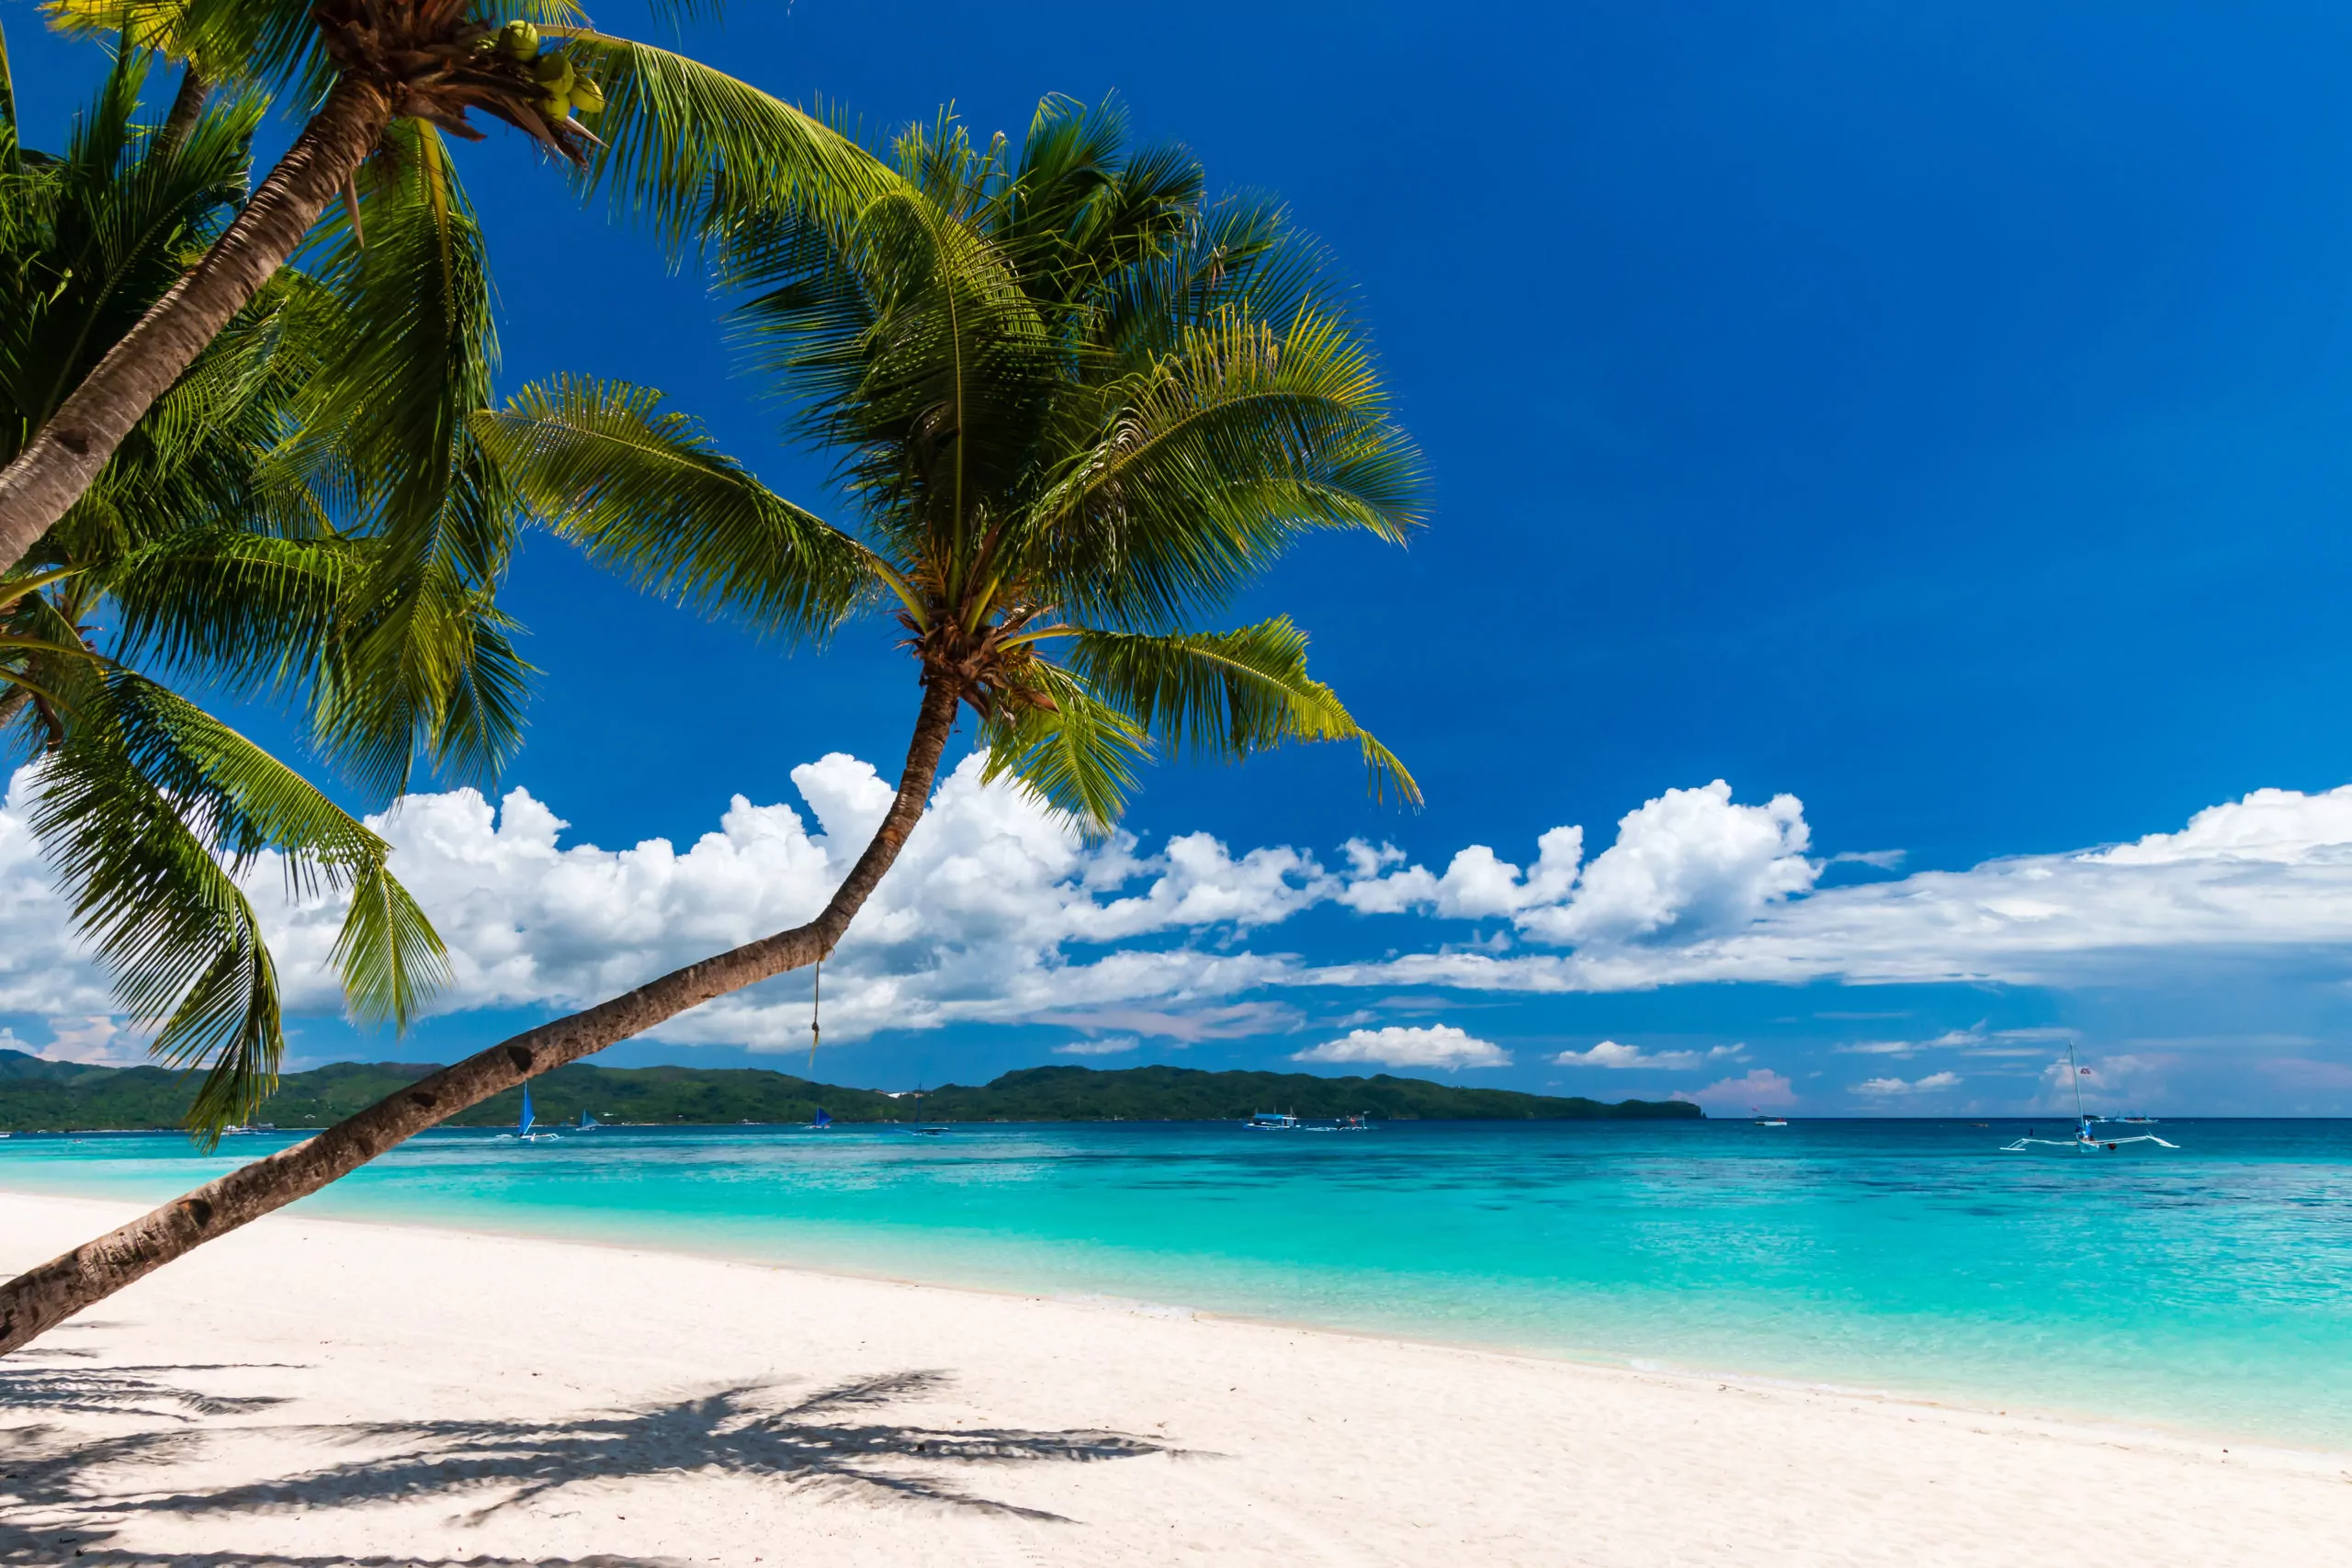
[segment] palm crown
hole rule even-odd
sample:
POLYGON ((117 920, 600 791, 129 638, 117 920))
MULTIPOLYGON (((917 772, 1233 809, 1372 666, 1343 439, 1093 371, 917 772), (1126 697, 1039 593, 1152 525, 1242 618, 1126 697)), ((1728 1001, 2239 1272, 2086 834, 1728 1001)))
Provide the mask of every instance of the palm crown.
POLYGON ((1363 339, 1331 291, 1319 254, 1270 203, 1208 200, 1199 164, 1177 146, 1128 148, 1123 114, 1047 98, 1016 158, 1001 139, 978 148, 951 118, 905 132, 863 200, 763 203, 732 192, 718 256, 753 361, 781 380, 797 434, 837 455, 857 524, 841 528, 771 493, 648 389, 572 378, 528 389, 481 426, 534 504, 591 552, 652 588, 797 636, 822 636, 861 606, 891 608, 928 685, 944 685, 978 715, 990 776, 1011 773, 1092 831, 1116 818, 1139 761, 1155 747, 1238 758, 1289 739, 1359 744, 1375 786, 1418 800, 1411 776, 1306 669, 1306 636, 1284 616, 1227 631, 1196 629, 1306 530, 1343 527, 1401 542, 1417 523, 1418 457, 1389 414, 1363 339))
MULTIPOLYGON (((440 576, 389 600, 376 588, 388 545, 377 533, 328 520, 334 474, 356 467, 336 429, 305 430, 304 400, 330 380, 328 355, 350 332, 350 312, 333 281, 284 272, 210 344, 17 570, 0 574, 0 719, 41 759, 29 801, 32 824, 74 901, 75 925, 117 977, 119 998, 168 1061, 212 1066, 189 1117, 205 1133, 246 1115, 268 1090, 282 1047, 278 977, 240 877, 266 851, 278 854, 297 892, 332 887, 351 900, 335 958, 355 1015, 405 1020, 441 974, 440 942, 387 867, 388 846, 300 776, 157 678, 187 675, 232 694, 291 697, 306 703, 322 746, 355 761, 406 759, 417 737, 443 754, 510 747, 520 667, 486 598, 440 576), (410 660, 460 673, 457 698, 425 682, 379 681, 368 663, 406 650, 410 660)), ((126 50, 62 157, 21 149, 12 116, 0 116, 0 457, 16 453, 85 371, 202 250, 243 195, 258 101, 218 105, 167 137, 135 118, 145 62, 126 50)))

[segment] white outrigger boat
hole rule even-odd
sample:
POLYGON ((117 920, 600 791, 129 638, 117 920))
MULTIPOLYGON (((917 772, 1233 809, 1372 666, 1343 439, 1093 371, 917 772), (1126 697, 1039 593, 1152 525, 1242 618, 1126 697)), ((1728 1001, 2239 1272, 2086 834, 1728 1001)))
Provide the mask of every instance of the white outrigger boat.
MULTIPOLYGON (((2077 1120, 2075 1136, 2069 1140, 2041 1139, 2030 1134, 2004 1146, 2001 1152, 2027 1152, 2034 1145, 2070 1148, 2080 1154, 2117 1152, 2125 1145, 2151 1143, 2170 1150, 2181 1146, 2152 1134, 2118 1137, 2102 1136, 2093 1130, 2106 1120, 2093 1117, 2082 1109, 2079 1080, 2084 1071, 2077 1066, 2072 1043, 2068 1046, 2068 1062, 2077 1106, 2077 1120)), ((2137 1122, 2154 1122, 2154 1118, 2135 1117, 2122 1119, 2137 1122)))
POLYGON ((1312 1124, 1302 1122, 1295 1114, 1284 1112, 1255 1112, 1245 1125, 1254 1130, 1323 1134, 1372 1131, 1372 1127, 1367 1115, 1363 1113, 1344 1115, 1327 1124, 1312 1124))

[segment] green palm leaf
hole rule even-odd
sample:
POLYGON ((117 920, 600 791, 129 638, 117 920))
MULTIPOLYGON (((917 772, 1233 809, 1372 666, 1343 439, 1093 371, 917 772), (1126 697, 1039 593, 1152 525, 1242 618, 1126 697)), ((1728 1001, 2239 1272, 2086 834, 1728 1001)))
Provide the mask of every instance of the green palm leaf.
POLYGON ((502 411, 477 416, 476 432, 537 513, 596 560, 655 593, 710 613, 729 612, 769 632, 793 639, 823 638, 871 588, 874 564, 866 549, 813 515, 776 496, 718 450, 705 431, 684 414, 665 410, 661 394, 625 383, 566 377, 524 389, 502 411))
POLYGON ((1375 798, 1393 789, 1408 805, 1420 805, 1420 789, 1397 758, 1355 721, 1329 687, 1307 674, 1307 636, 1285 615, 1236 630, 1161 636, 1095 630, 1075 631, 1067 643, 1069 663, 1097 697, 1132 715, 1139 728, 1179 753, 1238 761, 1287 742, 1352 741, 1362 750, 1375 798))
POLYGON ((997 711, 983 718, 979 737, 984 752, 983 783, 1009 776, 1091 839, 1105 836, 1123 813, 1139 766, 1150 755, 1150 737, 1128 713, 1100 700, 1069 672, 1038 660, 1027 669, 1022 687, 1051 703, 997 711))
POLYGON ((144 677, 115 670, 86 682, 85 700, 65 740, 44 758, 29 818, 73 902, 77 927, 116 977, 119 994, 136 1021, 157 1029, 154 1054, 175 1066, 210 1065, 189 1116, 191 1129, 211 1133, 250 1112, 271 1089, 284 1046, 277 982, 255 915, 235 879, 266 851, 281 855, 291 892, 301 897, 327 889, 357 893, 334 953, 354 1018, 405 1023, 447 973, 443 949, 407 895, 388 875, 384 842, 243 737, 144 677))

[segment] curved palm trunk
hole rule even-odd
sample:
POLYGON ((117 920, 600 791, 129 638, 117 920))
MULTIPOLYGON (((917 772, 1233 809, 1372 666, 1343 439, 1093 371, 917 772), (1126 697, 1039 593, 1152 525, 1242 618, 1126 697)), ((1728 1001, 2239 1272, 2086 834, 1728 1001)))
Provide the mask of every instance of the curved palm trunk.
POLYGON ((923 810, 956 717, 959 692, 944 679, 928 682, 897 796, 874 838, 820 916, 810 922, 688 966, 581 1013, 537 1027, 420 1080, 310 1139, 238 1169, 0 1286, 0 1356, 13 1352, 50 1327, 204 1243, 318 1190, 413 1135, 532 1076, 590 1055, 698 1004, 816 960, 831 950, 894 861, 923 810))
POLYGON ((338 80, 320 109, 235 220, 191 271, 153 305, 134 328, 117 343, 0 476, 0 571, 13 567, 84 492, 127 434, 232 318, 300 245, 315 220, 379 140, 390 118, 390 103, 379 89, 346 77, 338 80))
POLYGON ((201 115, 209 92, 209 80, 192 60, 185 68, 173 103, 158 133, 158 144, 165 150, 175 150, 183 144, 201 115))

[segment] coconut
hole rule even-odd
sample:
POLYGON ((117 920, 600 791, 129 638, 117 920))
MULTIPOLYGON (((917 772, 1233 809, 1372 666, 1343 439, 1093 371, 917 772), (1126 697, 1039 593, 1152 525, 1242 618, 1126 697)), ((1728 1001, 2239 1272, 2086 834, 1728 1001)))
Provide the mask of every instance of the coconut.
POLYGON ((559 51, 551 51, 538 56, 533 66, 533 73, 538 84, 546 89, 550 98, 568 96, 575 73, 568 58, 559 51))
POLYGON ((516 18, 506 23, 498 35, 500 47, 511 57, 518 61, 527 61, 537 54, 540 41, 538 32, 534 24, 526 19, 516 18))
POLYGON ((570 89, 569 101, 574 108, 592 113, 600 111, 605 107, 605 98, 600 87, 594 81, 584 75, 576 74, 570 89))
POLYGON ((538 101, 535 106, 541 116, 551 125, 560 124, 569 118, 571 107, 569 98, 561 96, 551 96, 538 101))

